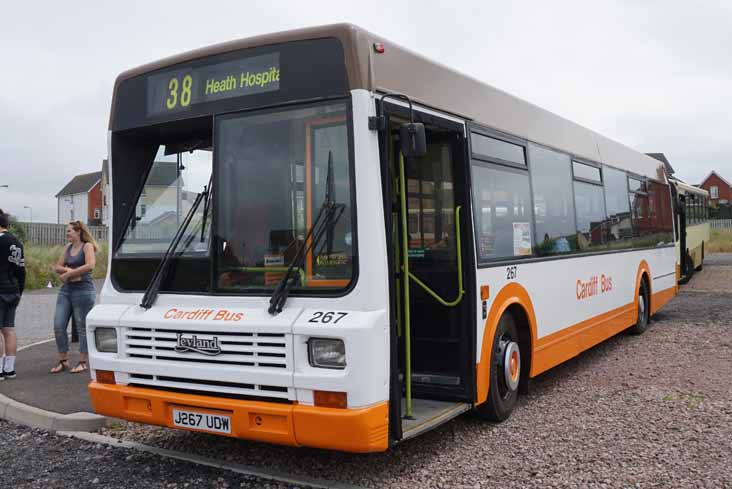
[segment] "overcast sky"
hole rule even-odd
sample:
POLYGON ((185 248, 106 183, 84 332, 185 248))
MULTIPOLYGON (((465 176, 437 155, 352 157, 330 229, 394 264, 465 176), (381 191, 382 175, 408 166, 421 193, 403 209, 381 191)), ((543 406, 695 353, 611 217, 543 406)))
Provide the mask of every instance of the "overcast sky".
POLYGON ((643 152, 664 152, 682 179, 696 184, 713 169, 732 181, 732 3, 728 0, 691 2, 679 0, 575 1, 425 1, 359 2, 311 0, 307 2, 177 1, 127 1, 121 2, 8 2, 3 5, 0 23, 0 181, 0 207, 27 221, 31 205, 34 221, 56 222, 56 193, 76 174, 97 171, 107 154, 107 123, 114 79, 121 71, 165 56, 219 42, 287 29, 337 22, 349 21, 643 152))

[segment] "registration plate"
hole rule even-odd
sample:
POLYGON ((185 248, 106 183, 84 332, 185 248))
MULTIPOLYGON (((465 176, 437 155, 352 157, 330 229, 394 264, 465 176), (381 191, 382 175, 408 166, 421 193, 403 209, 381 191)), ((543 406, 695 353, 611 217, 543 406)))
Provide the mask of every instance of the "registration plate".
POLYGON ((231 420, 230 416, 196 412, 187 410, 173 409, 173 422, 174 426, 179 427, 218 433, 224 433, 231 434, 231 420))

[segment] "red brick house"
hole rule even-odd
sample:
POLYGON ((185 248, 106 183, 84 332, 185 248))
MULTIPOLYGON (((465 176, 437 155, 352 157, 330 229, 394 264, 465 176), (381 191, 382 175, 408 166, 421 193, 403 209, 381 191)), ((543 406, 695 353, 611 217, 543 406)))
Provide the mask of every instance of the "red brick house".
POLYGON ((102 195, 101 182, 102 172, 99 171, 75 176, 57 195, 58 223, 66 223, 70 221, 79 220, 89 225, 102 225, 102 195))
POLYGON ((710 196, 710 203, 715 207, 720 204, 727 204, 732 202, 732 185, 726 180, 720 176, 714 171, 713 171, 697 186, 708 191, 710 196))

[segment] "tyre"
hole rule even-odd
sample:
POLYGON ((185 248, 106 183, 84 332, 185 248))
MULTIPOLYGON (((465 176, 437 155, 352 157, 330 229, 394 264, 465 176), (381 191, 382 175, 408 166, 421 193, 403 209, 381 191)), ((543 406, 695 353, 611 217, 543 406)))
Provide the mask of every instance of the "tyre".
POLYGON ((650 296, 646 280, 642 278, 638 294, 637 323, 629 329, 630 333, 638 335, 646 331, 647 330, 650 318, 650 296))
POLYGON ((493 421, 500 422, 509 418, 517 400, 519 384, 522 369, 518 330, 513 316, 509 313, 505 313, 500 320, 493 339, 489 381, 490 382, 487 402, 476 407, 476 411, 480 416, 493 421))
POLYGON ((701 258, 699 264, 695 269, 697 271, 701 271, 703 270, 704 252, 704 242, 702 242, 701 249, 701 258))
POLYGON ((687 282, 691 279, 693 275, 695 270, 694 268, 694 264, 693 260, 691 256, 687 250, 686 255, 685 266, 685 270, 682 271, 684 276, 685 281, 687 282))

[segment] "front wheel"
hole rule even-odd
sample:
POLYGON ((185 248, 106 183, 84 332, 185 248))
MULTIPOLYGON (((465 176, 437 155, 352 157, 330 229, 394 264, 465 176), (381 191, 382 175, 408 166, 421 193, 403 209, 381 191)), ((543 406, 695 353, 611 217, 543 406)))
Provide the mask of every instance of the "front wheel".
POLYGON ((645 280, 641 280, 641 284, 638 293, 637 323, 629 330, 633 334, 642 334, 648 327, 650 316, 650 296, 647 284, 645 280))
POLYGON ((490 420, 499 422, 509 418, 517 400, 521 369, 521 354, 519 346, 518 330, 513 317, 509 312, 501 317, 493 339, 489 383, 488 401, 475 408, 478 414, 490 420))

